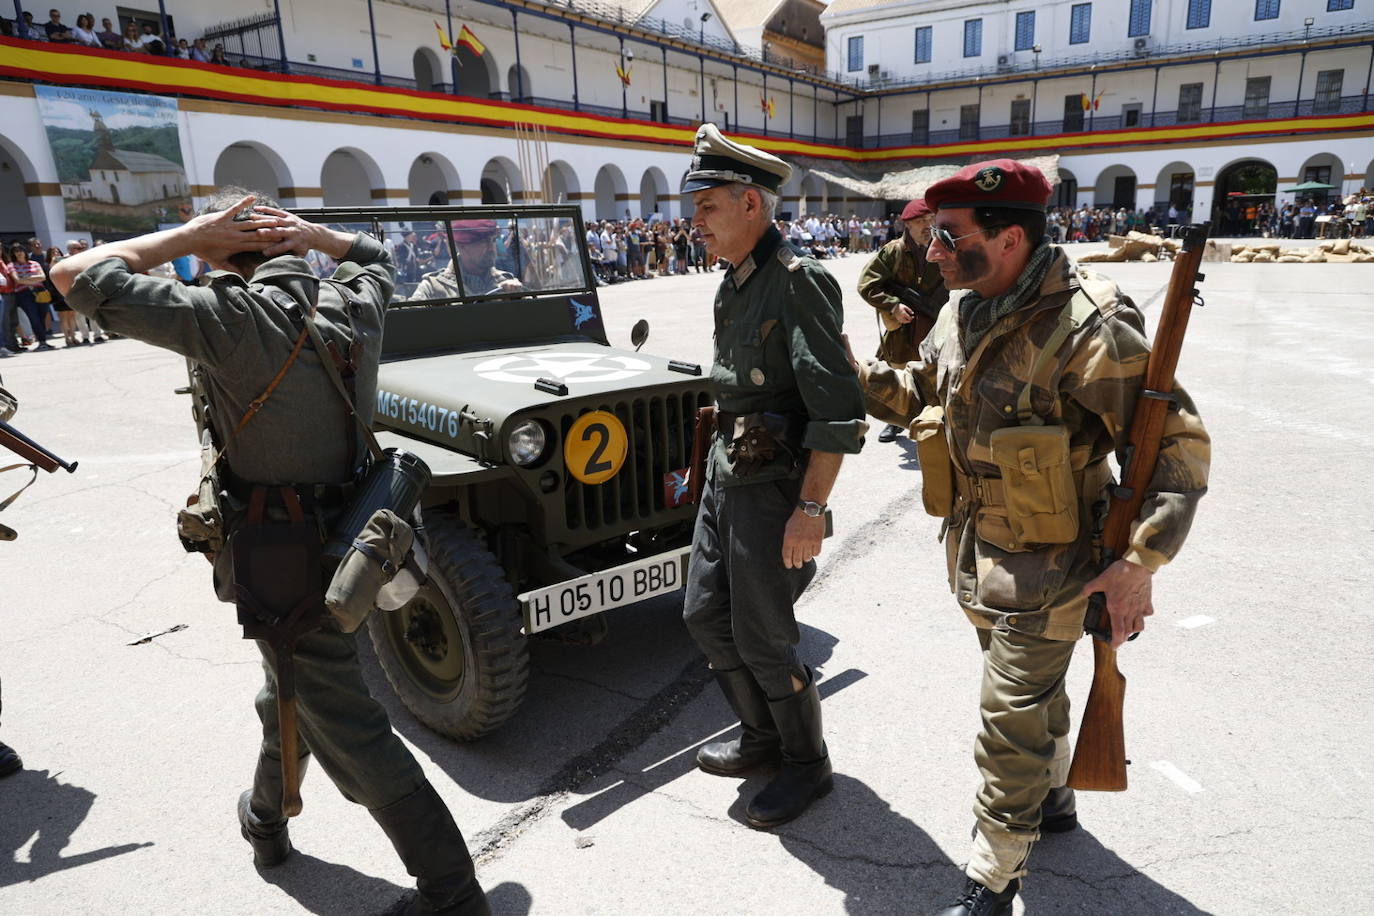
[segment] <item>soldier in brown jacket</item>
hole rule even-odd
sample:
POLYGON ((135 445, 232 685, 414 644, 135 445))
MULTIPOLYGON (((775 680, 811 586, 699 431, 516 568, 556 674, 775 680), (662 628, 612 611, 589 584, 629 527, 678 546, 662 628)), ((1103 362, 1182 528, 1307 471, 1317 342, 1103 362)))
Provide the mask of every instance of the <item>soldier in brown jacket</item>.
MULTIPOLYGON (((883 331, 877 357, 897 369, 918 358, 918 347, 931 329, 939 312, 949 297, 938 267, 926 258, 926 250, 931 240, 930 231, 934 214, 922 198, 910 201, 899 216, 906 229, 901 237, 885 244, 866 264, 858 285, 859 294, 877 310, 883 331)), ((878 436, 880 442, 894 441, 904 427, 889 423, 878 436)))
POLYGON ((977 826, 962 892, 940 916, 993 916, 1010 913, 1031 847, 1042 831, 1071 830, 1077 823, 1072 790, 1065 786, 1069 761, 1069 705, 1063 683, 1076 641, 1083 634, 1089 594, 1104 592, 1114 645, 1143 630, 1151 605, 1151 576, 1179 551, 1207 482, 1211 443, 1191 400, 1182 387, 1166 421, 1157 466, 1126 553, 1101 572, 1094 546, 1094 519, 1112 481, 1108 457, 1122 457, 1149 355, 1142 314, 1112 281, 1083 269, 1044 238, 1044 207, 1052 189, 1039 171, 1008 159, 971 165, 928 189, 926 200, 936 211, 928 257, 939 266, 948 287, 969 291, 945 307, 922 346, 920 360, 899 371, 879 361, 859 367, 869 413, 888 422, 914 422, 927 512, 942 517, 951 589, 977 630, 984 657, 980 728, 974 755, 983 779, 974 804, 977 826))

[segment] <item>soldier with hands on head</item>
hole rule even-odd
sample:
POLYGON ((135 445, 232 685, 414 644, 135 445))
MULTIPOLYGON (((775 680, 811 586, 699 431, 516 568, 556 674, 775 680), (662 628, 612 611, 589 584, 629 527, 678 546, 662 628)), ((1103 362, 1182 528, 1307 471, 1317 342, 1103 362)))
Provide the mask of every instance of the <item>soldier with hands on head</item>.
POLYGON ((1126 553, 1102 571, 1095 553, 1095 521, 1113 483, 1108 458, 1122 459, 1150 353, 1142 314, 1111 280, 1082 268, 1045 238, 1045 208, 1052 188, 1037 169, 1006 159, 974 164, 931 186, 924 197, 936 214, 927 257, 939 266, 947 288, 967 291, 943 309, 916 362, 901 370, 878 361, 859 366, 869 412, 883 420, 929 428, 933 434, 917 443, 944 450, 938 461, 922 450, 923 496, 928 512, 942 516, 950 582, 959 605, 976 628, 983 655, 980 728, 974 755, 983 780, 974 804, 977 825, 962 892, 942 916, 1010 914, 1033 844, 1043 831, 1072 830, 1077 824, 1073 791, 1067 787, 1070 719, 1064 679, 1076 642, 1084 633, 1090 594, 1103 593, 1114 646, 1143 630, 1151 608, 1151 576, 1179 552, 1207 483, 1211 444, 1193 403, 1181 386, 1164 428, 1158 463, 1126 553))
POLYGON ((499 230, 494 219, 455 220, 452 225, 452 233, 457 250, 456 255, 445 268, 425 275, 410 298, 414 301, 519 291, 525 288, 520 279, 496 266, 497 257, 496 246, 499 230))
MULTIPOLYGON (((107 329, 185 355, 203 371, 216 442, 223 450, 226 465, 221 474, 224 526, 231 536, 260 521, 260 528, 309 512, 320 532, 328 532, 343 513, 369 456, 359 431, 316 347, 302 345, 310 321, 333 353, 339 377, 351 381, 354 405, 374 403, 384 310, 394 291, 394 269, 381 243, 366 234, 350 235, 301 220, 260 195, 229 187, 214 194, 201 215, 176 228, 110 244, 68 258, 54 267, 53 280, 74 308, 107 329), (215 268, 205 286, 191 287, 142 272, 186 254, 196 254, 215 268), (330 283, 318 280, 302 257, 314 248, 340 263, 330 283), (261 404, 250 423, 234 425, 256 399, 261 404)), ((323 626, 299 637, 293 656, 298 733, 303 765, 312 754, 346 798, 368 808, 418 882, 419 894, 406 912, 484 914, 489 911, 462 835, 441 799, 364 684, 352 635, 345 635, 325 614, 323 626)), ((277 716, 277 683, 267 644, 259 640, 267 678, 256 702, 264 731, 253 785, 239 800, 240 826, 260 867, 279 865, 292 851, 283 810, 282 737, 277 716)), ((235 589, 251 593, 272 583, 235 580, 235 567, 224 548, 213 557, 217 595, 235 601, 235 589)))
MULTIPOLYGON (((930 230, 934 214, 922 198, 909 201, 900 216, 904 230, 899 238, 885 244, 866 264, 858 285, 859 294, 877 310, 883 330, 877 357, 897 369, 918 358, 918 348, 933 326, 937 315, 949 297, 938 266, 927 259, 926 252, 931 240, 930 230)), ((896 440, 903 428, 889 423, 879 434, 880 443, 896 440)))
POLYGON ((816 260, 784 240, 773 222, 780 187, 792 173, 789 165, 774 156, 724 138, 713 124, 698 129, 693 160, 681 190, 694 200, 693 222, 710 253, 730 262, 714 303, 715 348, 711 377, 717 404, 717 429, 709 455, 689 566, 684 619, 744 729, 740 739, 706 745, 697 753, 701 769, 733 777, 763 764, 780 767, 772 781, 747 805, 749 824, 764 829, 792 820, 834 785, 814 674, 798 657, 799 633, 793 606, 813 577, 826 528, 825 505, 844 455, 859 452, 865 431, 862 394, 843 347, 841 293, 834 279, 816 260))

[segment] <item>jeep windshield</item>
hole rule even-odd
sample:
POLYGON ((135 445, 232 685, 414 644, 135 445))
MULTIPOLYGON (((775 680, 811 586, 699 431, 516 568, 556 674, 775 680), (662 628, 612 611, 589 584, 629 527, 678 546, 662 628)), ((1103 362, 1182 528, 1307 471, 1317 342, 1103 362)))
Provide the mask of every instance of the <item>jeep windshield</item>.
MULTIPOLYGON (((393 305, 420 305, 575 294, 592 290, 577 222, 567 207, 463 208, 407 208, 407 212, 381 210, 372 220, 357 220, 358 210, 298 210, 303 217, 348 233, 362 231, 383 242, 397 270, 393 305)), ((313 250, 307 259, 317 276, 329 276, 337 265, 327 256, 313 250)))

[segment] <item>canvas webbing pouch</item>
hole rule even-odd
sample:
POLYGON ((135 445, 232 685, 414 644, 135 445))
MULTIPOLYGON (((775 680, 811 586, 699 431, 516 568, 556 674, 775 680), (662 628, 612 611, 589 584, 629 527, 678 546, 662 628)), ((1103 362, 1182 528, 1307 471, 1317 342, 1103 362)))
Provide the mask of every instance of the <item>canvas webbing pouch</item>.
POLYGON ((288 521, 269 521, 263 508, 270 488, 260 486, 253 489, 246 523, 238 528, 228 540, 233 567, 234 596, 240 624, 256 632, 260 626, 279 627, 294 624, 323 605, 320 531, 316 520, 305 516, 294 491, 289 488, 271 488, 271 492, 278 493, 288 513, 288 521))
POLYGON ((909 434, 916 445, 922 476, 922 497, 925 510, 928 514, 941 518, 948 518, 953 513, 954 495, 953 469, 946 430, 944 408, 938 404, 926 407, 909 426, 909 434))
POLYGON ((326 606, 343 632, 352 633, 360 627, 374 608, 384 611, 398 610, 411 600, 427 580, 427 558, 421 529, 406 522, 390 509, 378 509, 358 534, 331 579, 325 598, 326 606))

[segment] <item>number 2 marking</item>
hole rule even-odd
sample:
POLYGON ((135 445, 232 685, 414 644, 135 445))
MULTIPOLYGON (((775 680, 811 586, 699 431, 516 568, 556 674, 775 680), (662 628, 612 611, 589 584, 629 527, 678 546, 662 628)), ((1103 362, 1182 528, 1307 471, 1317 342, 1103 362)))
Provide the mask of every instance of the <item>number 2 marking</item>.
POLYGON ((609 444, 611 437, 609 429, 602 423, 593 423, 584 430, 581 439, 585 442, 589 442, 594 434, 599 436, 599 442, 589 458, 583 473, 589 476, 612 470, 613 466, 612 462, 601 460, 609 444))

